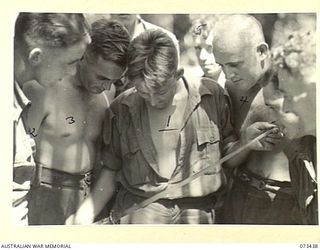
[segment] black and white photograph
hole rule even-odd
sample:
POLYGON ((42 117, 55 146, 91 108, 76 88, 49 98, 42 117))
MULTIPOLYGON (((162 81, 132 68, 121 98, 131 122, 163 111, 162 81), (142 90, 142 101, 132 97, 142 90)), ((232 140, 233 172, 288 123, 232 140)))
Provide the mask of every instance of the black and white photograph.
POLYGON ((214 0, 150 0, 90 0, 27 0, 12 0, 2 5, 0 50, 3 57, 1 69, 3 85, 0 108, 1 116, 0 126, 2 146, 0 152, 1 166, 0 249, 42 248, 94 249, 107 248, 180 248, 186 250, 199 246, 203 249, 244 248, 248 249, 319 248, 320 243, 318 175, 318 113, 320 109, 316 84, 320 76, 318 56, 319 51, 320 4, 315 0, 294 1, 214 0))
POLYGON ((15 225, 33 226, 50 225, 180 224, 277 225, 318 225, 318 197, 316 151, 316 13, 282 13, 174 14, 104 13, 20 12, 16 16, 14 32, 14 115, 13 212, 15 225))

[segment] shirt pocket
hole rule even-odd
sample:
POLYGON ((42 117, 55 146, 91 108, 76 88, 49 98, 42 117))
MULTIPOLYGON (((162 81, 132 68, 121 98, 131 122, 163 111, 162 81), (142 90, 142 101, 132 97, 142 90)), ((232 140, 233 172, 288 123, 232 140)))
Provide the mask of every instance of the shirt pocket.
POLYGON ((130 157, 130 155, 133 155, 137 153, 140 149, 139 142, 138 144, 138 139, 136 135, 130 135, 126 136, 122 136, 121 141, 121 145, 122 153, 125 159, 126 158, 130 157))
POLYGON ((220 137, 219 131, 217 126, 211 122, 206 126, 203 126, 197 129, 196 133, 197 145, 198 152, 199 158, 207 158, 211 157, 210 153, 211 154, 218 150, 220 155, 219 147, 220 137))
POLYGON ((218 128, 213 122, 209 122, 207 126, 203 126, 197 130, 196 134, 197 140, 197 153, 193 161, 192 167, 196 172, 210 165, 213 166, 207 170, 206 169, 205 175, 210 175, 214 174, 219 171, 221 165, 214 165, 219 160, 221 155, 220 152, 220 136, 218 128))

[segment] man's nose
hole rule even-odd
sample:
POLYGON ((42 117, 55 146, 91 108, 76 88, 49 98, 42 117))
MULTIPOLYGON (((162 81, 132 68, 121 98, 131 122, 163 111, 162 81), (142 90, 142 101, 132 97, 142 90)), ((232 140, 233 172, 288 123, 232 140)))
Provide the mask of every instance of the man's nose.
POLYGON ((151 94, 149 98, 149 100, 152 106, 155 106, 157 104, 157 100, 154 95, 151 94))
POLYGON ((233 77, 234 79, 235 73, 235 72, 229 68, 228 67, 224 67, 223 70, 224 73, 227 80, 232 80, 233 77))
POLYGON ((201 58, 199 59, 203 61, 206 60, 208 57, 208 53, 206 49, 202 48, 200 52, 199 58, 201 58))
POLYGON ((68 75, 72 76, 76 74, 76 66, 74 65, 70 66, 72 67, 67 68, 66 73, 68 75))
POLYGON ((273 110, 280 111, 281 109, 281 100, 277 99, 278 100, 265 100, 265 102, 266 106, 267 106, 273 109, 273 110))
POLYGON ((150 102, 152 106, 155 106, 157 102, 156 102, 155 98, 150 98, 150 102))
POLYGON ((92 39, 89 33, 87 32, 86 31, 83 35, 83 38, 80 45, 83 50, 83 53, 85 53, 86 49, 89 44, 91 44, 92 40, 92 39))
POLYGON ((286 97, 283 102, 283 106, 282 110, 283 108, 283 112, 287 113, 291 111, 290 107, 291 105, 290 106, 290 102, 286 97))
POLYGON ((111 86, 111 83, 108 81, 104 81, 106 82, 102 82, 102 88, 105 90, 110 90, 111 86))

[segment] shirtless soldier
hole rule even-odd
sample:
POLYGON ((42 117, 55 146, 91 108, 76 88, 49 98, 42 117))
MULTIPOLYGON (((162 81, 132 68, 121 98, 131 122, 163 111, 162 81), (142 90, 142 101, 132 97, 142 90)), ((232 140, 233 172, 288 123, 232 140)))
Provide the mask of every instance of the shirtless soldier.
POLYGON ((82 14, 62 13, 19 13, 15 23, 14 48, 14 122, 13 181, 13 214, 14 224, 19 225, 28 225, 27 215, 28 211, 27 206, 27 198, 30 185, 34 175, 35 165, 33 156, 35 145, 33 138, 31 138, 26 120, 28 116, 29 108, 32 104, 23 91, 24 84, 29 81, 36 80, 39 84, 45 88, 56 84, 58 80, 68 75, 74 74, 77 62, 83 55, 87 46, 90 42, 89 29, 87 22, 82 14))
MULTIPOLYGON (((213 52, 216 58, 216 62, 220 64, 225 74, 227 81, 225 86, 230 96, 232 108, 232 122, 239 137, 248 125, 255 123, 261 129, 277 121, 277 115, 266 105, 263 97, 262 88, 269 80, 278 81, 271 78, 270 67, 271 63, 268 46, 265 42, 261 25, 254 17, 247 15, 231 15, 219 20, 214 27, 213 40, 207 40, 213 44, 213 52)), ((288 159, 283 151, 288 139, 282 138, 281 142, 276 145, 269 144, 266 151, 253 150, 238 168, 236 172, 232 190, 225 205, 225 223, 266 224, 293 224, 297 223, 293 215, 294 205, 294 196, 291 188, 288 159)))
POLYGON ((290 35, 287 41, 279 46, 273 49, 273 55, 274 63, 278 70, 279 80, 274 92, 280 91, 282 95, 278 95, 271 104, 274 108, 274 103, 283 102, 282 109, 279 113, 279 117, 285 126, 285 132, 288 137, 294 139, 293 144, 299 146, 287 148, 286 153, 289 159, 289 167, 292 186, 294 190, 298 207, 299 214, 301 218, 300 224, 318 225, 318 195, 316 149, 316 84, 317 80, 316 73, 316 33, 313 29, 302 32, 296 32, 290 35))
POLYGON ((129 42, 129 35, 122 25, 114 21, 99 20, 92 24, 92 41, 84 56, 77 66, 76 74, 57 83, 57 85, 47 90, 34 83, 30 83, 25 90, 33 103, 28 120, 37 145, 37 153, 35 157, 36 165, 36 176, 35 183, 32 187, 29 207, 30 211, 29 218, 30 224, 64 224, 66 218, 75 211, 81 202, 89 192, 92 170, 99 162, 98 154, 101 143, 101 136, 102 120, 108 104, 103 91, 110 88, 112 83, 122 77, 126 67, 126 55, 129 42))

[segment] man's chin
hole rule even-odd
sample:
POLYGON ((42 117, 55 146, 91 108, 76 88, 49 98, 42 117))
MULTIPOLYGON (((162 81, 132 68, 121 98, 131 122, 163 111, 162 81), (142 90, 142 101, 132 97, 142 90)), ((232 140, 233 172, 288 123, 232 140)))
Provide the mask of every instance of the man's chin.
POLYGON ((151 107, 153 107, 153 108, 161 110, 166 108, 168 106, 166 105, 155 105, 151 107))
POLYGON ((152 108, 161 110, 164 109, 169 106, 168 104, 164 103, 159 103, 161 104, 157 104, 155 105, 149 104, 152 108))
POLYGON ((242 90, 247 91, 252 88, 252 85, 247 83, 248 82, 243 81, 245 80, 239 79, 241 80, 232 81, 232 82, 236 87, 237 85, 237 88, 242 90))
POLYGON ((291 128, 289 129, 285 128, 283 132, 284 132, 284 133, 287 138, 292 140, 295 139, 299 138, 304 136, 303 131, 300 129, 295 128, 291 128))

